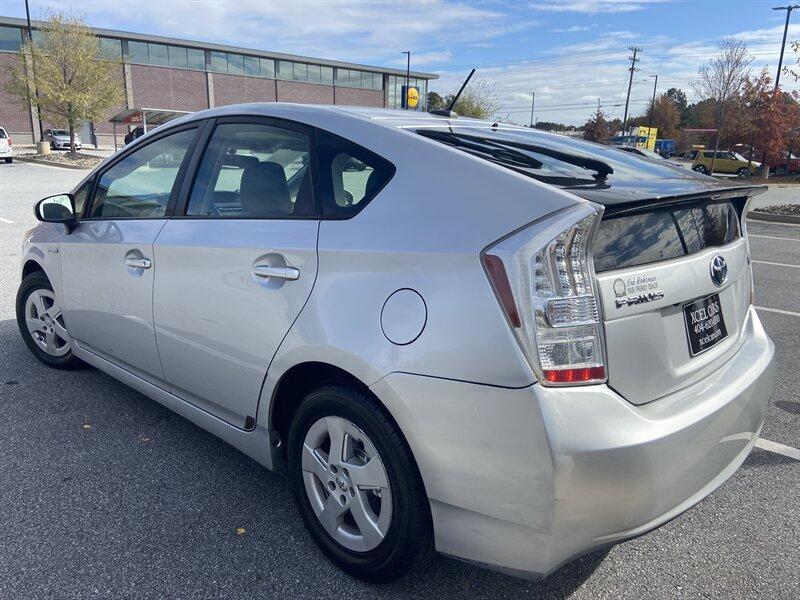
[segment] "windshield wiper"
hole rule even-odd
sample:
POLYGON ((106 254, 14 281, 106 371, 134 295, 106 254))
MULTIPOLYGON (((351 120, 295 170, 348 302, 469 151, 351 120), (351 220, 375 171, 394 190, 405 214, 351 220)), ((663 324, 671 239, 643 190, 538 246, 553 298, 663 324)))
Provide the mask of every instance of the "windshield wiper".
POLYGON ((604 181, 608 175, 614 173, 613 168, 608 164, 600 160, 576 154, 567 153, 544 146, 507 140, 497 141, 485 137, 449 132, 426 130, 416 130, 419 134, 448 144, 466 149, 468 144, 472 146, 478 146, 478 150, 484 154, 488 153, 497 158, 509 157, 511 152, 519 166, 538 169, 542 167, 543 163, 521 152, 516 152, 515 149, 538 153, 562 162, 596 172, 593 177, 597 181, 604 181), (480 146, 482 144, 491 147, 492 151, 480 146), (517 161, 519 156, 525 157, 525 161, 517 161), (535 161, 536 166, 527 161, 535 161), (503 152, 497 155, 497 150, 501 150, 503 152))
POLYGON ((503 165, 539 169, 543 166, 542 162, 524 153, 486 139, 473 136, 467 136, 440 131, 424 130, 418 130, 419 134, 429 138, 461 149, 469 153, 503 165))

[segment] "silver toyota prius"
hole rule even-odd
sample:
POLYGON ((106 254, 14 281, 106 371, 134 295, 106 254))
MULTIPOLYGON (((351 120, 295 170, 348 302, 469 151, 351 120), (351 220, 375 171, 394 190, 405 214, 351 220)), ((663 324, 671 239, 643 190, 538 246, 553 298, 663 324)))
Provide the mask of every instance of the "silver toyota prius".
POLYGON ((347 573, 372 583, 394 580, 438 552, 519 576, 541 578, 580 554, 654 529, 703 499, 737 470, 757 440, 774 381, 774 347, 756 315, 745 218, 749 199, 764 188, 719 181, 661 161, 652 161, 579 140, 509 125, 413 112, 268 103, 221 107, 188 115, 147 134, 106 160, 70 193, 42 199, 34 209, 40 224, 26 234, 17 307, 19 330, 36 358, 55 369, 95 366, 227 441, 271 470, 286 469, 300 516, 320 549, 347 573))

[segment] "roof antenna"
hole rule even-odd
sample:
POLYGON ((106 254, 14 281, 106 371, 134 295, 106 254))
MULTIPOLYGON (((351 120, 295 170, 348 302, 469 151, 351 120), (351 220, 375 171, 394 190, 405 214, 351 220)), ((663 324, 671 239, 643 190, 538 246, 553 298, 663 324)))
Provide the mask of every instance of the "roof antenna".
POLYGON ((446 109, 436 109, 429 111, 430 114, 452 118, 456 118, 458 115, 453 109, 456 103, 475 72, 474 67, 465 80, 457 93, 452 99, 446 109))

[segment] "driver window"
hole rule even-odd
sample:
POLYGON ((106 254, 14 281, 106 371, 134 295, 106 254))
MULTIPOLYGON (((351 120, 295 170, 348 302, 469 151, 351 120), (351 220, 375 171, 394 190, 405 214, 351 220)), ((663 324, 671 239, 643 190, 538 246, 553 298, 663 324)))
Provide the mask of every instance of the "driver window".
POLYGON ((102 174, 96 189, 89 216, 93 218, 159 218, 164 216, 182 163, 195 137, 196 129, 188 129, 159 139, 134 152, 118 162, 102 174))
POLYGON ((310 164, 310 141, 307 134, 292 130, 253 123, 228 123, 217 126, 206 149, 193 186, 186 212, 187 216, 218 218, 289 218, 297 216, 311 216, 315 213, 310 164))

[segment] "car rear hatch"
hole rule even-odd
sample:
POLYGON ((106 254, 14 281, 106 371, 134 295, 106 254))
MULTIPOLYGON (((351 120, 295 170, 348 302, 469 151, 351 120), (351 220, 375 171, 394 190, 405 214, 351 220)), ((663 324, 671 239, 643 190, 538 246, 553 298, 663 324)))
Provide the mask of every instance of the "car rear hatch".
POLYGON ((744 216, 748 197, 765 189, 756 187, 728 187, 642 200, 642 186, 636 185, 638 198, 625 197, 625 185, 618 185, 614 195, 578 194, 607 205, 593 242, 594 264, 601 302, 606 341, 608 384, 633 404, 644 404, 693 384, 709 375, 734 355, 743 342, 742 335, 752 296, 749 248, 744 230, 744 216))

